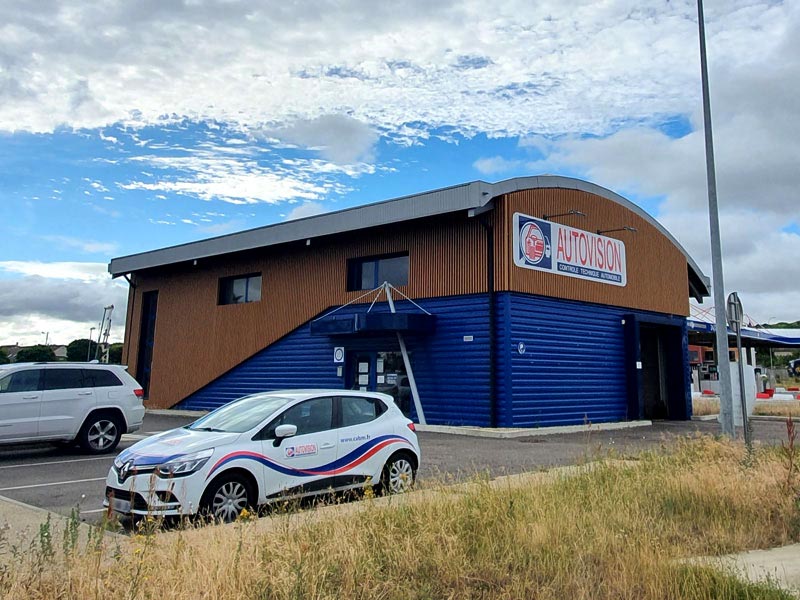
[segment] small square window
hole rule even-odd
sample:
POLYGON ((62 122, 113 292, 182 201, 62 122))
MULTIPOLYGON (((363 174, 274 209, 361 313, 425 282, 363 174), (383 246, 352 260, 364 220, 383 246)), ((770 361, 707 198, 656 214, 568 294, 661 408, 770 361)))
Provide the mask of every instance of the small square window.
POLYGON ((261 274, 252 274, 250 275, 222 278, 219 281, 219 295, 218 304, 223 305, 256 302, 261 300, 261 292, 262 278, 261 274))
POLYGON ((374 257, 356 258, 348 260, 347 267, 347 291, 354 291, 375 289, 386 281, 396 286, 408 285, 409 275, 409 255, 406 253, 387 255, 374 257))

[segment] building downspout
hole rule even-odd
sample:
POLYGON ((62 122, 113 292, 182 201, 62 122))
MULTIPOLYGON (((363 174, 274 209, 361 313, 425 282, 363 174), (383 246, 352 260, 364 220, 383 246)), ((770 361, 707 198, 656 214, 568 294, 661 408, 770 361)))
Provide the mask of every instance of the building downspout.
POLYGON ((487 213, 478 216, 478 221, 486 232, 487 276, 488 310, 489 364, 489 391, 490 413, 490 427, 498 427, 496 383, 496 362, 495 323, 496 319, 495 312, 494 263, 494 231, 492 222, 487 213))

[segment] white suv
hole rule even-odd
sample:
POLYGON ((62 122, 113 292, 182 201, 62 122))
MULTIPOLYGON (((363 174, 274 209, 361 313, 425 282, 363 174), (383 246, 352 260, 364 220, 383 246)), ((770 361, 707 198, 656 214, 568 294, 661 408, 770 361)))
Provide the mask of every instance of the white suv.
POLYGON ((143 389, 123 366, 92 363, 20 363, 0 366, 0 444, 46 441, 77 442, 85 451, 92 453, 110 452, 117 446, 123 433, 135 431, 140 428, 145 411, 142 400, 143 389))

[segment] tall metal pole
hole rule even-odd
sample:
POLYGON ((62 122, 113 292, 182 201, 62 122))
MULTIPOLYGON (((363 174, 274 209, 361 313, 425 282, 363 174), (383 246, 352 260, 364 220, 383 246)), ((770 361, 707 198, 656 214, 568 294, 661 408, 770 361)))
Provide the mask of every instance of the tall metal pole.
POLYGON ((87 347, 87 357, 86 362, 89 362, 90 358, 91 343, 93 343, 92 337, 92 333, 95 328, 96 327, 90 327, 90 333, 88 342, 87 347))
POLYGON ((717 369, 720 383, 720 417, 722 433, 734 439, 735 433, 733 417, 733 404, 727 328, 725 308, 726 302, 721 251, 721 240, 716 187, 714 154, 705 39, 705 31, 702 0, 697 0, 699 31, 702 87, 705 140, 712 262, 713 295, 715 307, 717 369))

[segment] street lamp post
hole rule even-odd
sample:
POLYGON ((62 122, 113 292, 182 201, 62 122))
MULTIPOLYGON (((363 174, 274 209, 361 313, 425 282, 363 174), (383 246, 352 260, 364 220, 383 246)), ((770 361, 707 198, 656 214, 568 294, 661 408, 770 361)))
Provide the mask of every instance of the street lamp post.
POLYGON ((44 335, 45 335, 45 341, 44 345, 46 346, 48 345, 49 337, 49 331, 47 332, 39 332, 44 335))
POLYGON ((86 362, 89 362, 90 358, 90 353, 92 340, 92 336, 93 332, 96 328, 94 327, 90 327, 90 333, 88 341, 87 350, 87 357, 86 362))
POLYGON ((709 211, 712 263, 713 293, 715 309, 715 317, 717 366, 720 385, 720 418, 722 433, 732 438, 735 437, 730 361, 728 351, 728 337, 725 307, 726 302, 721 251, 721 239, 716 187, 714 154, 705 37, 705 30, 702 0, 697 0, 700 49, 702 90, 709 211))

